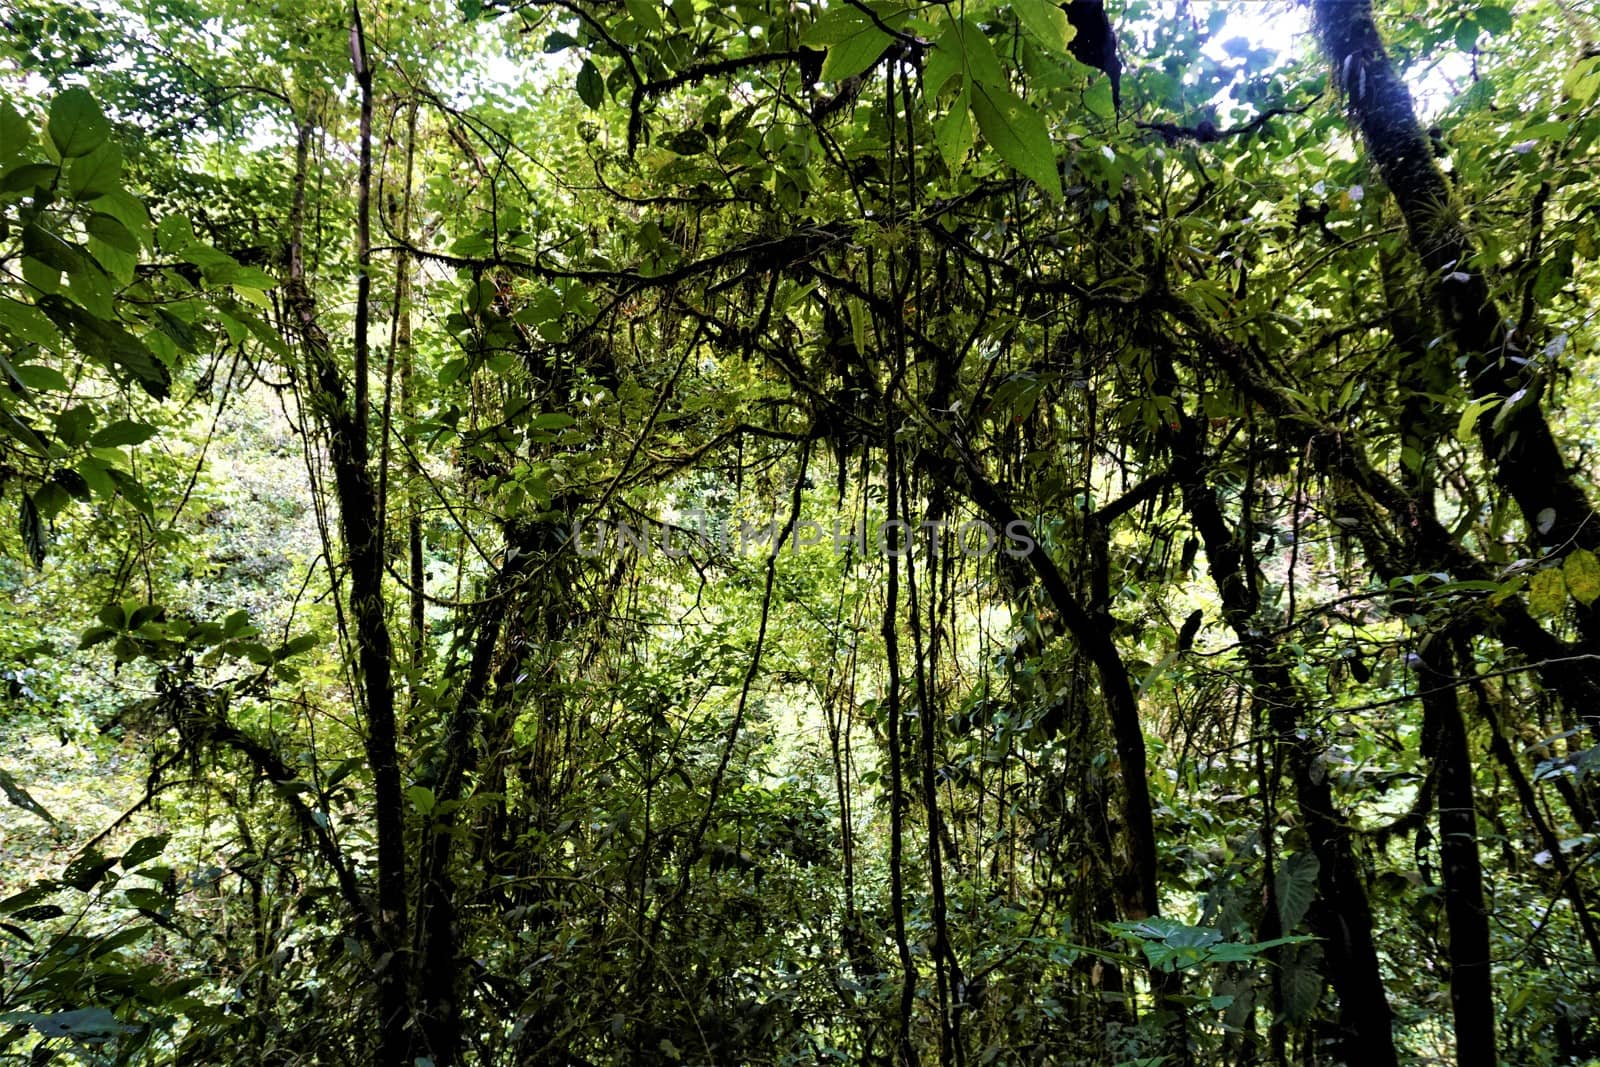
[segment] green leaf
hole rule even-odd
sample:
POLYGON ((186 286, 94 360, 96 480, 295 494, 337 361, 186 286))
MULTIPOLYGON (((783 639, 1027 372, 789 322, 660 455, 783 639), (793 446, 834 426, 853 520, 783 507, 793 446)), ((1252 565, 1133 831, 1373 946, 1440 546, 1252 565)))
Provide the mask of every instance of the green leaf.
POLYGON ((0 901, 0 914, 14 914, 25 908, 35 905, 47 897, 59 891, 61 887, 58 883, 51 881, 38 881, 34 885, 0 901))
POLYGON ((980 27, 970 18, 950 21, 940 43, 959 49, 963 73, 968 77, 970 83, 1005 88, 1008 84, 1008 79, 991 43, 980 27))
POLYGON ((102 321, 112 320, 115 316, 115 291, 111 280, 100 265, 88 257, 83 257, 78 268, 67 273, 67 294, 92 316, 102 321))
POLYGON ((659 33, 663 28, 663 23, 660 12, 653 0, 624 0, 625 6, 633 20, 649 33, 659 33))
POLYGON ((436 796, 430 788, 420 785, 410 786, 406 791, 406 796, 411 802, 415 810, 420 814, 426 815, 432 811, 436 802, 436 796))
POLYGON ((25 162, 9 169, 0 174, 0 192, 14 192, 47 188, 55 182, 60 173, 60 168, 52 164, 31 162, 25 162))
POLYGON ((892 41, 891 37, 868 22, 861 32, 841 43, 829 48, 821 69, 820 78, 825 81, 842 81, 860 74, 876 64, 892 41))
POLYGON ((85 221, 85 228, 90 236, 124 252, 136 254, 139 250, 139 242, 123 222, 109 214, 96 212, 85 221))
POLYGON ((975 130, 971 114, 971 91, 964 88, 952 105, 948 113, 936 123, 935 132, 937 147, 949 170, 955 173, 962 165, 975 142, 975 130))
POLYGON ((871 21, 863 13, 847 3, 830 4, 802 33, 800 43, 813 48, 826 47, 840 43, 860 33, 863 26, 871 26, 871 21))
POLYGON ((71 501, 72 495, 68 488, 59 482, 53 480, 42 483, 36 487, 32 494, 35 506, 44 520, 53 520, 71 501))
POLYGON ((1012 7, 1024 27, 1047 48, 1060 55, 1068 54, 1070 44, 1076 33, 1061 6, 1051 0, 1012 0, 1012 7))
POLYGON ((1591 607, 1600 596, 1600 562, 1589 549, 1577 548, 1566 559, 1562 569, 1567 591, 1586 608, 1591 607))
POLYGON ((1476 21, 1481 28, 1492 35, 1499 35, 1507 32, 1512 28, 1513 22, 1511 11, 1504 7, 1496 5, 1484 5, 1478 9, 1475 15, 1476 21))
POLYGON ((118 630, 105 626, 91 626, 81 634, 77 647, 80 651, 94 647, 118 636, 118 630))
POLYGON ((52 323, 33 306, 0 296, 0 326, 5 326, 18 340, 51 348, 61 345, 61 336, 52 323))
POLYGON ((53 825, 57 820, 51 814, 20 785, 9 772, 0 768, 0 790, 11 804, 36 816, 53 825))
POLYGON ((7 162, 24 152, 32 143, 32 127, 28 120, 8 101, 0 101, 0 162, 7 162))
POLYGON ((1060 200, 1062 191, 1051 140, 1043 118, 1031 106, 1007 89, 977 84, 974 88, 972 103, 978 126, 984 138, 1006 162, 1041 188, 1051 199, 1060 200))
POLYGON ((144 204, 137 198, 123 189, 117 189, 93 201, 93 208, 97 213, 109 216, 119 221, 140 245, 148 245, 151 241, 151 221, 144 204))
POLYGON ((578 94, 584 103, 592 109, 597 109, 603 104, 605 96, 604 81, 592 60, 585 59, 578 74, 576 86, 578 94))
POLYGON ((279 658, 284 658, 302 653, 316 647, 320 641, 316 633, 305 633, 297 636, 286 642, 279 651, 279 658))
POLYGON ((172 254, 181 253, 196 241, 191 221, 184 215, 172 214, 163 218, 156 229, 156 236, 162 250, 172 254))
POLYGON ((929 52, 927 60, 922 71, 922 87, 926 98, 931 101, 937 99, 946 86, 963 73, 963 57, 959 44, 959 34, 954 28, 956 24, 952 21, 946 24, 946 28, 929 52))
POLYGON ((1285 1016, 1291 1022, 1298 1022, 1308 1017, 1315 1009, 1321 998, 1323 979, 1321 968, 1323 954, 1320 945, 1304 944, 1287 953, 1283 965, 1281 981, 1285 1016))
POLYGON ((28 556, 36 568, 42 568, 46 555, 46 535, 40 514, 31 496, 24 494, 20 497, 18 521, 20 533, 28 556))
POLYGON ((169 369, 156 358, 142 341, 115 323, 96 317, 56 296, 48 296, 40 300, 40 308, 69 336, 80 351, 114 372, 120 372, 124 380, 135 379, 148 394, 158 399, 165 399, 169 392, 171 379, 169 369))
POLYGON ((160 855, 171 838, 171 833, 163 833, 142 838, 135 842, 122 857, 120 863, 124 870, 128 870, 160 855))
POLYGON ((105 142, 109 135, 109 126, 99 106, 89 92, 80 88, 68 89, 55 98, 49 110, 48 131, 52 141, 63 158, 83 157, 105 142))
POLYGON ((1564 78, 1563 89, 1579 106, 1585 105, 1600 93, 1600 57, 1587 57, 1576 62, 1564 78))
POLYGON ((106 142, 85 155, 72 161, 67 171, 67 187, 76 200, 89 200, 111 193, 119 187, 123 164, 123 153, 114 143, 106 142))
POLYGON ((100 882, 106 874, 117 862, 116 858, 107 859, 97 849, 90 847, 71 861, 62 873, 62 881, 73 888, 87 892, 100 882))
POLYGON ((67 494, 70 498, 86 503, 91 497, 91 491, 85 479, 75 470, 71 468, 60 468, 52 472, 50 479, 50 484, 67 494))
POLYGON ((1468 444, 1472 442, 1477 423, 1484 413, 1501 402, 1502 398, 1497 395, 1489 395, 1470 402, 1463 411, 1458 422, 1456 433, 1458 440, 1468 444))
POLYGON ((97 431, 90 439, 90 446, 98 448, 113 448, 140 444, 154 436, 156 432, 155 428, 148 425, 127 420, 118 420, 97 431))
POLYGON ((1553 617, 1561 611, 1565 604, 1567 590, 1561 568, 1547 567, 1535 573, 1529 584, 1528 610, 1537 617, 1546 618, 1553 617))
MULTIPOLYGON (((823 81, 840 81, 861 73, 875 64, 892 41, 891 36, 878 27, 866 13, 848 4, 836 4, 828 7, 802 34, 801 43, 811 47, 826 47, 826 53, 820 74, 823 81)), ((905 22, 906 12, 885 4, 873 4, 872 8, 886 26, 897 29, 905 22)))
POLYGON ((22 228, 22 246, 26 255, 60 272, 72 272, 82 269, 84 258, 80 251, 56 234, 36 224, 31 223, 22 228))
POLYGON ((230 285, 238 281, 242 270, 241 266, 231 255, 196 240, 186 246, 179 254, 182 259, 200 268, 207 284, 212 285, 230 285))
POLYGON ((76 469, 84 479, 94 496, 102 500, 111 500, 117 495, 116 485, 109 473, 109 465, 102 459, 92 456, 85 456, 77 465, 76 469))
POLYGON ((55 368, 39 364, 20 364, 11 369, 16 378, 28 389, 58 392, 65 392, 71 387, 64 374, 55 368))
POLYGON ((87 248, 94 260, 117 285, 124 286, 132 284, 136 275, 138 260, 137 254, 121 250, 92 235, 86 241, 87 248))
POLYGON ((1275 888, 1281 929, 1286 933, 1294 930, 1305 917, 1315 896, 1320 864, 1315 854, 1308 851, 1293 853, 1281 863, 1276 871, 1275 888))
POLYGON ((67 448, 76 448, 87 440, 90 428, 94 425, 96 418, 94 412, 85 405, 76 405, 51 416, 56 425, 56 435, 67 448))

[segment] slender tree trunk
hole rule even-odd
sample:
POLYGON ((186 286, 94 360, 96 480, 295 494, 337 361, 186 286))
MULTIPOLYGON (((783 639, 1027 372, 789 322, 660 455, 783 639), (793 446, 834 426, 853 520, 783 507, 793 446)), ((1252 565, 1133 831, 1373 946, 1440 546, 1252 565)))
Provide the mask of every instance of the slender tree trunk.
MULTIPOLYGON (((1399 1063, 1392 1034, 1392 1020, 1375 943, 1373 917, 1343 813, 1336 806, 1329 777, 1316 766, 1322 748, 1316 732, 1307 728, 1306 699, 1284 658, 1283 650, 1258 624, 1259 598, 1253 578, 1255 563, 1245 537, 1228 524, 1216 492, 1206 479, 1204 435, 1198 418, 1181 414, 1170 444, 1184 506, 1203 544, 1226 621, 1238 638, 1251 675, 1253 696, 1266 707, 1268 726, 1287 765, 1305 832, 1319 863, 1318 883, 1321 906, 1313 911, 1317 933, 1323 938, 1330 979, 1339 997, 1341 1023, 1346 1035, 1346 1059, 1363 1067, 1390 1067, 1399 1063)), ((1177 381, 1170 365, 1161 371, 1168 383, 1177 381)))
MULTIPOLYGON (((949 935, 947 900, 939 834, 942 824, 937 778, 938 724, 943 721, 936 705, 939 636, 936 624, 938 599, 936 564, 930 563, 927 579, 922 583, 929 608, 929 623, 926 636, 922 625, 918 579, 912 555, 906 555, 906 576, 909 604, 908 614, 913 640, 915 685, 918 705, 918 735, 923 806, 926 819, 926 844, 933 937, 932 954, 935 964, 941 1019, 941 1065, 960 1064, 966 1062, 960 1034, 965 987, 962 970, 949 935)), ((942 492, 930 511, 930 521, 941 522, 945 511, 942 492)), ((902 481, 902 497, 910 496, 907 478, 902 481)), ((939 558, 936 550, 929 559, 939 558)))
POLYGON ((1490 937, 1477 835, 1477 823, 1470 751, 1457 696, 1457 665, 1446 637, 1434 634, 1420 649, 1421 669, 1419 676, 1425 715, 1424 732, 1433 743, 1438 779, 1437 811, 1442 872, 1448 930, 1448 953, 1457 1065, 1461 1067, 1494 1067, 1498 1063, 1490 954, 1490 937))
MULTIPOLYGON (((902 1066, 920 1063, 911 1034, 915 994, 919 973, 911 953, 906 926, 903 875, 905 796, 901 712, 901 681, 898 640, 899 582, 899 555, 906 545, 889 544, 887 585, 882 630, 885 643, 888 676, 886 702, 890 779, 890 906, 894 937, 902 972, 896 1039, 897 1059, 902 1066)), ((899 479, 895 474, 898 464, 897 427, 891 419, 885 433, 886 465, 888 472, 886 530, 894 530, 900 519, 899 479)))
MULTIPOLYGON (((1142 731, 1138 702, 1128 670, 1103 620, 1093 617, 1075 596, 1048 553, 1036 549, 1026 556, 1065 626, 1096 669, 1109 712, 1124 788, 1129 858, 1123 878, 1128 891, 1125 910, 1132 919, 1159 915, 1158 865, 1146 748, 1142 731)), ((970 456, 965 457, 965 469, 958 474, 936 460, 933 465, 956 482, 1000 530, 1009 530, 1021 517, 970 456)))
MULTIPOLYGON (((387 1067, 410 1063, 408 975, 403 956, 408 924, 403 809, 391 660, 392 648, 385 617, 381 523, 369 460, 366 411, 352 405, 350 393, 332 355, 330 342, 317 322, 314 302, 304 278, 305 189, 312 126, 303 123, 297 136, 295 190, 292 210, 289 279, 285 289, 286 309, 307 361, 310 404, 325 426, 335 478, 350 585, 349 603, 356 624, 358 673, 366 721, 366 753, 374 781, 372 806, 377 840, 377 934, 385 954, 376 961, 375 974, 379 1005, 377 1065, 387 1067)), ((352 35, 352 51, 359 77, 368 77, 358 20, 352 35)), ((356 350, 366 350, 366 316, 357 314, 356 350)), ((370 120, 362 143, 370 164, 370 120)), ((364 183, 358 194, 363 202, 370 198, 370 188, 364 183)), ((358 246, 371 247, 358 235, 358 246)), ((358 228, 366 216, 358 212, 358 228)))
MULTIPOLYGON (((390 510, 389 473, 392 467, 391 441, 414 421, 416 401, 413 379, 415 358, 411 309, 413 284, 411 258, 406 250, 411 234, 418 107, 414 100, 409 108, 403 189, 397 215, 392 222, 400 239, 400 249, 395 256, 395 286, 391 314, 392 326, 386 370, 378 477, 380 505, 386 526, 384 542, 387 546, 387 521, 390 510), (392 422, 392 402, 397 376, 402 426, 397 432, 392 422)), ((402 505, 406 516, 409 597, 408 634, 410 681, 408 688, 411 706, 415 704, 426 650, 425 615, 425 576, 420 513, 416 499, 416 483, 420 475, 411 451, 407 448, 403 463, 408 479, 402 505)))

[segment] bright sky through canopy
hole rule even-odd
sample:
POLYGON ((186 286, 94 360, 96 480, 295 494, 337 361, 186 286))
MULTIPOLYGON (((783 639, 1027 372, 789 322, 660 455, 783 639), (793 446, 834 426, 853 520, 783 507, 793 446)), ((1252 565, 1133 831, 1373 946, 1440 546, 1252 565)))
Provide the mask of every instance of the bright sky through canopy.
MULTIPOLYGON (((1202 17, 1216 11, 1227 11, 1227 17, 1220 30, 1212 35, 1204 50, 1207 55, 1220 60, 1226 55, 1224 43, 1242 36, 1252 47, 1275 51, 1285 58, 1315 48, 1308 7, 1296 0, 1193 0, 1189 7, 1202 17)), ((1407 78, 1420 118, 1430 122, 1446 108, 1457 91, 1456 83, 1470 74, 1470 58, 1452 51, 1409 73, 1407 78)))

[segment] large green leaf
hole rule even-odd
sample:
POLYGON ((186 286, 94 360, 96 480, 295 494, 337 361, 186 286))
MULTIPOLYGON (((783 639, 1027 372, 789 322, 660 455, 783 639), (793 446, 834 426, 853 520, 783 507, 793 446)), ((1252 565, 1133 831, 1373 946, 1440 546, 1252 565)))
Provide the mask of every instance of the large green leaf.
POLYGON ((971 91, 964 88, 945 116, 936 123, 935 134, 938 149, 948 168, 953 172, 959 169, 974 144, 975 134, 971 112, 971 91))
POLYGON ((1567 557, 1562 568, 1566 589, 1573 597, 1586 607, 1592 606, 1600 596, 1600 561, 1587 549, 1577 548, 1567 557))
POLYGON ((120 188, 94 200, 92 206, 97 213, 111 217, 123 225, 139 244, 148 245, 151 240, 151 223, 148 211, 140 200, 125 190, 120 188))
POLYGON ((1068 54, 1069 46, 1076 33, 1061 6, 1053 0, 1012 0, 1012 6, 1023 26, 1047 48, 1059 54, 1068 54))
POLYGON ((152 396, 162 400, 168 395, 171 379, 169 371, 141 340, 116 323, 95 316, 57 296, 46 296, 40 300, 40 308, 65 332, 80 351, 126 380, 136 381, 152 396))
POLYGON ((53 348, 61 343, 60 335, 53 324, 33 306, 0 296, 0 326, 4 326, 15 338, 24 342, 53 348))
POLYGON ((1298 1022, 1310 1016, 1319 1003, 1324 982, 1322 971, 1323 953, 1319 944, 1302 944, 1286 952, 1282 967, 1281 980, 1284 1013, 1289 1022, 1298 1022))
POLYGON ((30 449, 40 455, 46 456, 50 453, 48 446, 38 435, 32 426, 17 416, 0 402, 0 429, 13 437, 30 449))
POLYGON ((1315 896, 1320 864, 1314 853, 1302 850, 1287 857, 1279 866, 1276 873, 1275 887, 1281 928, 1285 933, 1292 932, 1303 920, 1315 896))
POLYGON ((0 163, 5 163, 23 154, 32 145, 32 129, 27 119, 8 101, 0 101, 0 163))
POLYGON ((38 189, 46 189, 56 181, 60 173, 60 168, 53 164, 32 162, 23 162, 9 168, 0 174, 0 192, 15 192, 38 189))
POLYGON ((67 170, 67 186, 74 199, 87 200, 106 195, 119 188, 123 164, 122 152, 115 143, 105 142, 90 152, 72 161, 67 170))
POLYGON ((156 432, 155 428, 148 425, 127 420, 118 420, 105 426, 93 434, 89 442, 92 447, 120 447, 140 444, 154 436, 156 432))
POLYGON ((891 37, 868 23, 860 33, 829 49, 819 74, 824 81, 841 81, 862 73, 876 63, 891 42, 891 37))
POLYGON ((134 843, 123 855, 120 862, 123 869, 127 870, 156 857, 163 851, 171 837, 169 832, 142 838, 134 843))
POLYGON ((1567 591, 1562 570, 1555 567, 1548 567, 1533 574, 1529 587, 1529 609, 1536 617, 1547 618, 1557 615, 1565 605, 1567 591))
POLYGON ((1051 139, 1043 118, 1026 102, 1006 88, 980 84, 973 86, 972 107, 984 140, 992 146, 1006 162, 1041 188, 1051 198, 1059 200, 1063 193, 1051 139))
POLYGON ((79 87, 65 91, 56 97, 49 110, 48 132, 54 145, 63 157, 70 158, 85 156, 105 142, 109 135, 109 126, 98 104, 89 92, 79 87))
MULTIPOLYGON (((884 32, 868 14, 848 4, 838 4, 829 7, 803 34, 802 43, 814 47, 826 47, 826 55, 819 75, 826 81, 841 81, 859 74, 875 64, 894 39, 884 32)), ((876 4, 871 7, 884 25, 897 29, 905 22, 905 12, 884 4, 876 4)))
POLYGON ((603 79, 594 63, 589 59, 585 59, 579 71, 576 81, 576 87, 581 100, 592 109, 599 108, 604 102, 605 91, 603 79))

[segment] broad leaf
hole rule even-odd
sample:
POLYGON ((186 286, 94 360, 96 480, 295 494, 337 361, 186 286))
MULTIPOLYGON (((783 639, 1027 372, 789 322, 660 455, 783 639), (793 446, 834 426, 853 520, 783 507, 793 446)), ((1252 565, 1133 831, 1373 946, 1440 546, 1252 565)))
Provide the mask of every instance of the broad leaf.
POLYGON ((1007 163, 1031 180, 1053 199, 1059 200, 1063 192, 1051 140, 1043 118, 1027 103, 1005 88, 977 84, 973 87, 972 106, 982 135, 1007 163))
POLYGON ((1583 548, 1578 548, 1568 555, 1562 569, 1567 591, 1585 607, 1591 607, 1600 596, 1600 562, 1592 552, 1583 548))
POLYGON ((1297 928, 1305 917, 1315 896, 1320 864, 1315 854, 1309 851, 1301 851, 1288 856, 1279 866, 1276 872, 1275 887, 1281 929, 1287 934, 1297 928))
POLYGON ((54 99, 49 111, 48 133, 62 157, 69 158, 85 156, 105 142, 109 135, 109 126, 99 106, 90 93, 78 87, 63 92, 54 99))
POLYGON ((1066 55, 1076 32, 1059 4, 1049 0, 1012 0, 1012 7, 1024 27, 1047 48, 1059 54, 1066 55))

